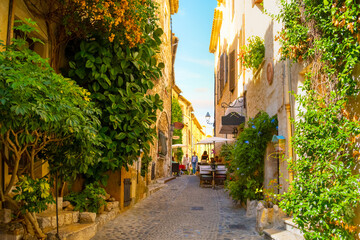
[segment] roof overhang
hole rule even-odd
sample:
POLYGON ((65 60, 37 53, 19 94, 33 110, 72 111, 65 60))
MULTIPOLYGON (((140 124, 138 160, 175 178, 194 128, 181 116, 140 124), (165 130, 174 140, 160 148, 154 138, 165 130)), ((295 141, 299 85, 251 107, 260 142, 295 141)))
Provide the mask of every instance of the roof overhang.
POLYGON ((170 11, 171 15, 172 15, 178 12, 179 4, 179 0, 170 0, 170 11))
POLYGON ((234 128, 238 128, 239 125, 245 122, 245 116, 241 116, 241 115, 235 112, 232 112, 223 117, 222 115, 220 127, 220 132, 218 133, 225 134, 231 134, 234 132, 234 128))
POLYGON ((214 11, 214 17, 213 22, 211 35, 210 42, 209 51, 210 53, 214 53, 216 50, 218 40, 222 23, 223 17, 223 12, 220 7, 220 5, 222 2, 223 1, 218 1, 218 6, 214 11))

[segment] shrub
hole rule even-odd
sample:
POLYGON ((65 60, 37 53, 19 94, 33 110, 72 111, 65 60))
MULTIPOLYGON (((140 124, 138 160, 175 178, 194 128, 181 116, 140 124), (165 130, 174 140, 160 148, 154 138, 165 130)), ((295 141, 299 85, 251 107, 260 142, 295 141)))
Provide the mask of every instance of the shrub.
POLYGON ((277 120, 276 116, 271 117, 265 112, 260 112, 255 118, 251 119, 247 123, 247 127, 240 133, 234 146, 233 155, 233 159, 231 162, 231 166, 234 172, 231 180, 229 179, 226 184, 227 188, 230 192, 231 197, 236 200, 246 201, 247 198, 252 199, 263 199, 262 193, 261 193, 256 190, 262 188, 264 177, 264 158, 267 145, 276 131, 277 127, 277 120))
POLYGON ((27 176, 24 176, 19 179, 20 181, 16 183, 13 193, 15 193, 14 199, 20 203, 20 210, 24 215, 27 211, 33 213, 33 212, 38 213, 47 209, 47 204, 55 202, 53 197, 50 192, 50 186, 49 182, 45 179, 33 179, 27 176))
POLYGON ((106 191, 102 188, 96 183, 87 184, 85 188, 82 192, 78 193, 73 192, 68 195, 64 197, 64 200, 70 201, 74 206, 74 210, 76 210, 82 212, 86 211, 93 212, 97 213, 99 209, 106 204, 106 202, 103 197, 104 196, 106 195, 106 191))

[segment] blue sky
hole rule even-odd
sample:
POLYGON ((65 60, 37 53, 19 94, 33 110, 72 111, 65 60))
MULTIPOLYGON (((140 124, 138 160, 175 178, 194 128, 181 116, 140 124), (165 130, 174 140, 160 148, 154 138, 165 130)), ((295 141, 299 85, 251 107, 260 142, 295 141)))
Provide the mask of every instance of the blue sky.
MULTIPOLYGON (((214 74, 214 55, 209 52, 209 47, 214 10, 217 5, 217 0, 179 0, 179 8, 178 13, 172 16, 172 27, 175 34, 179 39, 179 43, 175 63, 175 82, 183 92, 182 95, 192 103, 197 118, 202 125, 206 125, 205 116, 206 112, 210 112, 213 117, 214 74)), ((210 125, 207 125, 207 134, 211 134, 210 125)))

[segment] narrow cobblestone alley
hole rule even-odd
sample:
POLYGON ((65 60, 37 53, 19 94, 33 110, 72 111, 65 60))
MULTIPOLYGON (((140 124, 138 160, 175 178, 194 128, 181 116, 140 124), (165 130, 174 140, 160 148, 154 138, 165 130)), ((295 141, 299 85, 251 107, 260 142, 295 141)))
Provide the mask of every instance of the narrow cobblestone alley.
POLYGON ((221 188, 214 190, 210 188, 199 188, 199 178, 196 176, 181 176, 167 183, 165 187, 160 190, 139 203, 129 210, 123 213, 118 217, 104 226, 92 240, 133 239, 151 239, 155 240, 180 239, 202 239, 206 240, 217 239, 242 239, 251 240, 264 239, 255 232, 255 218, 246 218, 244 209, 234 206, 227 193, 221 188))

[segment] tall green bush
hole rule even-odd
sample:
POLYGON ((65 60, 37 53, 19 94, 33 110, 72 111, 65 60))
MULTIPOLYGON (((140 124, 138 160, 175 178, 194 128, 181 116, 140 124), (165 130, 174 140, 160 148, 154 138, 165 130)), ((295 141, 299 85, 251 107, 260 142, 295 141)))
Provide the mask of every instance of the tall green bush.
MULTIPOLYGON (((44 234, 38 226, 35 213, 38 209, 43 210, 45 202, 49 200, 47 193, 43 191, 47 184, 41 180, 35 180, 35 163, 39 161, 48 161, 48 157, 41 159, 40 153, 46 156, 52 146, 66 146, 67 150, 58 154, 67 156, 66 160, 62 158, 55 158, 49 161, 51 168, 61 171, 68 176, 73 176, 87 171, 89 165, 93 164, 96 157, 96 147, 99 143, 97 138, 99 121, 97 117, 99 112, 89 98, 89 92, 79 86, 72 80, 55 73, 47 61, 28 48, 26 40, 31 32, 35 30, 35 22, 26 18, 25 23, 14 28, 24 33, 22 38, 14 39, 11 45, 5 46, 0 41, 0 48, 4 50, 0 52, 0 142, 2 154, 2 159, 8 167, 12 177, 4 190, 0 185, 0 199, 12 204, 14 208, 29 211, 23 211, 26 221, 31 222, 39 237, 43 238, 44 234), (18 178, 20 190, 24 190, 24 196, 18 195, 15 199, 19 201, 25 201, 26 204, 14 202, 9 194, 18 178), (36 206, 36 194, 40 194, 39 199, 39 206, 36 206), (32 180, 18 176, 29 174, 32 180), (33 192, 29 191, 30 183, 34 183, 33 192), (76 147, 72 144, 76 142, 76 147), (23 206, 27 206, 25 210, 23 206)), ((28 223, 28 231, 33 231, 28 223)), ((31 38, 35 43, 39 39, 31 38)))
POLYGON ((270 117, 266 112, 261 112, 254 118, 249 120, 246 127, 244 129, 239 135, 235 144, 233 152, 233 159, 231 162, 231 168, 234 172, 231 180, 227 180, 226 185, 230 192, 231 197, 236 200, 240 200, 244 202, 248 199, 262 199, 262 193, 255 191, 263 186, 264 174, 264 160, 267 144, 271 141, 272 137, 277 131, 277 116, 270 117))
POLYGON ((100 181, 106 186, 108 176, 104 174, 109 170, 117 170, 123 167, 128 168, 143 152, 142 168, 145 172, 148 164, 151 160, 150 155, 150 146, 157 135, 155 127, 157 110, 163 110, 161 97, 152 91, 155 83, 162 75, 163 63, 158 63, 157 56, 161 42, 160 38, 163 32, 157 25, 155 16, 156 6, 149 2, 147 14, 143 19, 146 23, 144 29, 144 42, 132 48, 121 43, 121 36, 115 36, 113 42, 95 33, 88 39, 73 42, 67 53, 70 59, 68 73, 77 83, 90 91, 92 99, 102 111, 101 120, 101 127, 99 134, 103 141, 102 156, 94 166, 87 171, 86 178, 89 182, 100 181))

